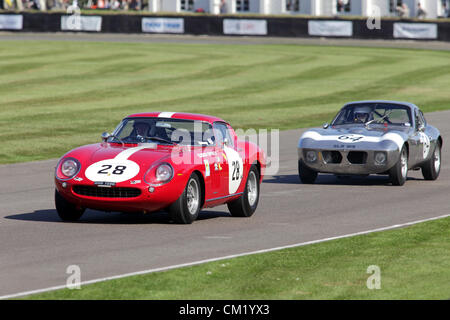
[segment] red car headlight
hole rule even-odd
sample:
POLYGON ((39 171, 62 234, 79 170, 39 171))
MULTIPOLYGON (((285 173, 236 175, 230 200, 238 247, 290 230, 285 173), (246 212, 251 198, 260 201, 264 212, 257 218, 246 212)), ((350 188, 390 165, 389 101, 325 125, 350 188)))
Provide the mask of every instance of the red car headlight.
POLYGON ((66 158, 61 160, 57 167, 56 172, 56 177, 61 180, 67 180, 73 178, 80 171, 81 167, 79 161, 73 158, 66 158))
POLYGON ((158 186, 164 184, 168 182, 173 178, 174 174, 174 170, 172 166, 168 163, 164 162, 165 163, 160 163, 152 166, 146 173, 144 177, 144 181, 148 184, 152 186, 158 186))

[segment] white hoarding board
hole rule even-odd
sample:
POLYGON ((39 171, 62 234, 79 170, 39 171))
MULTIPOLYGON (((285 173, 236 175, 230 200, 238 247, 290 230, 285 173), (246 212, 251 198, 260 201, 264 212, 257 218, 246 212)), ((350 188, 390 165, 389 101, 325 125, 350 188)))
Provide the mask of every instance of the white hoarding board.
POLYGON ((267 26, 267 20, 262 20, 240 19, 223 19, 223 30, 224 34, 245 35, 267 35, 268 31, 267 26))
POLYGON ((142 18, 142 32, 161 33, 184 33, 184 18, 142 18))
POLYGON ((394 23, 394 38, 422 39, 438 39, 438 31, 437 24, 431 23, 394 23))
POLYGON ((9 30, 22 30, 23 28, 23 17, 22 15, 18 15, 12 14, 11 15, 7 14, 0 14, 0 29, 9 30))
POLYGON ((344 37, 352 37, 353 33, 353 23, 350 21, 343 21, 321 20, 309 20, 308 23, 308 31, 309 35, 314 36, 323 36, 344 37))
POLYGON ((102 16, 88 16, 72 15, 67 16, 61 16, 61 31, 85 31, 100 32, 101 30, 102 20, 102 16))

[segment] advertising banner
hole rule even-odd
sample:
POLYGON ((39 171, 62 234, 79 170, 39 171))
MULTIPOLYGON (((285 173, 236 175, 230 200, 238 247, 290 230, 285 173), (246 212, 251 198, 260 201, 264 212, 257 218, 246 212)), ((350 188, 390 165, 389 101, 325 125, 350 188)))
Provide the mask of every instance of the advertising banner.
POLYGON ((142 18, 142 32, 161 33, 180 33, 180 34, 184 33, 184 18, 142 18))
POLYGON ((61 31, 83 31, 100 32, 102 24, 102 16, 84 16, 73 14, 75 15, 61 16, 61 31))
POLYGON ((268 31, 267 26, 267 20, 241 19, 223 19, 223 30, 224 34, 239 35, 267 35, 268 31))
POLYGON ((7 14, 0 14, 0 29, 7 30, 22 30, 23 28, 23 17, 22 15, 18 15, 12 14, 11 15, 7 14))
POLYGON ((350 21, 343 21, 321 20, 308 20, 308 31, 309 35, 314 36, 323 36, 344 37, 352 37, 353 33, 353 23, 350 21))
POLYGON ((438 31, 437 24, 433 23, 394 23, 394 38, 422 39, 438 39, 438 31))

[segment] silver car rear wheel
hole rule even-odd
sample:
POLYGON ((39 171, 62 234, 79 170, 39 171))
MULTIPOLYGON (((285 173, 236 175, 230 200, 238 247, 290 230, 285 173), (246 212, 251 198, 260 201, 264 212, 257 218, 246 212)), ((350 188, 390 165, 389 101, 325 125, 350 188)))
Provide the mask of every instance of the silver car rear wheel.
POLYGON ((438 177, 440 173, 441 169, 441 144, 438 139, 436 143, 436 145, 432 155, 429 160, 425 163, 423 164, 422 169, 422 174, 425 180, 436 180, 438 177))

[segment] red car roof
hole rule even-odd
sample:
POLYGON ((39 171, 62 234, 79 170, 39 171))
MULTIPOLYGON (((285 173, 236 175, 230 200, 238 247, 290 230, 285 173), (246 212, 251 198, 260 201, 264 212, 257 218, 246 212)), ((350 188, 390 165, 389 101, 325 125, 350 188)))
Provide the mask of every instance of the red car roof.
POLYGON ((125 118, 144 117, 157 117, 166 118, 181 119, 190 120, 205 121, 211 123, 218 121, 228 123, 225 121, 217 117, 199 114, 188 113, 168 112, 151 112, 147 113, 139 113, 130 115, 125 118))

